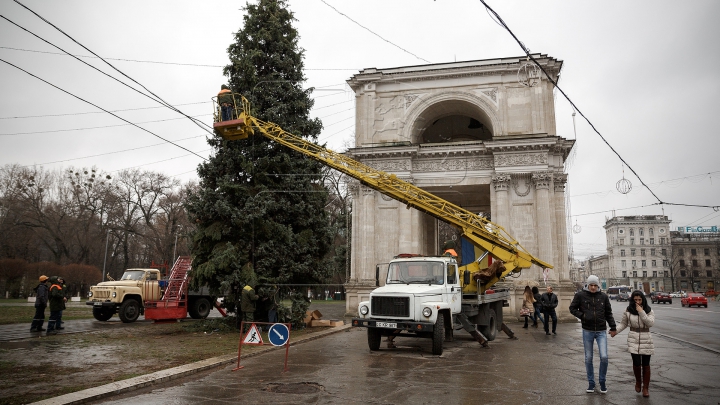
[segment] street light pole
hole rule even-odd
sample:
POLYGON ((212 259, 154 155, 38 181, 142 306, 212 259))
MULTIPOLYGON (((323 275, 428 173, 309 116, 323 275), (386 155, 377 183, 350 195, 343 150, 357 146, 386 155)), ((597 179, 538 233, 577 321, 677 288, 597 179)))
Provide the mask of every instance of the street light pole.
POLYGON ((103 283, 105 280, 106 269, 107 255, 108 248, 109 242, 110 229, 108 229, 107 232, 106 241, 106 245, 104 261, 103 267, 102 278, 103 283))

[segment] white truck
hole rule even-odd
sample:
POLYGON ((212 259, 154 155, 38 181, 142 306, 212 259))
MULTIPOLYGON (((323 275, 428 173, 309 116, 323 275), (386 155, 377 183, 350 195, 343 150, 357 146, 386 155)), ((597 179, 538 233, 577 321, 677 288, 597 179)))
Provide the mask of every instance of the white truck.
MULTIPOLYGON (((407 255, 411 257, 397 257, 389 263, 385 285, 376 289, 371 292, 369 301, 360 302, 358 306, 358 317, 352 320, 353 327, 366 327, 369 348, 374 351, 379 349, 382 336, 418 337, 432 339, 432 353, 438 355, 443 354, 443 341, 453 339, 454 324, 460 324, 484 346, 490 341, 495 340, 497 330, 502 329, 512 338, 514 333, 503 323, 502 308, 509 298, 509 292, 488 290, 483 294, 463 293, 463 285, 470 284, 470 274, 466 271, 460 274, 456 260, 450 256, 430 257, 407 255)), ((381 274, 378 267, 376 274, 381 274)))

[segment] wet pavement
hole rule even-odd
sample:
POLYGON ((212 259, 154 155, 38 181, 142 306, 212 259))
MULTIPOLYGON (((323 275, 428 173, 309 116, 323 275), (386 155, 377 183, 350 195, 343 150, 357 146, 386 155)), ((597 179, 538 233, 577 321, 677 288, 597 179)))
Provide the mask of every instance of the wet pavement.
MULTIPOLYGON (((655 336, 656 355, 652 357, 651 397, 647 400, 634 392, 634 379, 625 334, 609 340, 608 394, 587 394, 580 325, 576 323, 559 324, 557 336, 546 336, 541 328, 522 329, 516 322, 512 326, 520 340, 511 340, 499 336, 488 349, 483 349, 464 332, 457 330, 454 342, 447 342, 444 354, 436 357, 431 354, 430 339, 396 338, 397 349, 368 350, 365 330, 354 328, 291 347, 288 372, 283 373, 284 350, 278 349, 242 361, 243 369, 233 372, 231 365, 176 381, 124 394, 101 404, 204 404, 226 402, 239 402, 257 404, 336 404, 434 404, 442 402, 450 404, 519 404, 543 402, 558 404, 596 403, 625 404, 638 401, 650 403, 716 404, 720 395, 717 378, 720 373, 720 354, 674 340, 655 336)), ((595 355, 596 373, 599 360, 595 355)))

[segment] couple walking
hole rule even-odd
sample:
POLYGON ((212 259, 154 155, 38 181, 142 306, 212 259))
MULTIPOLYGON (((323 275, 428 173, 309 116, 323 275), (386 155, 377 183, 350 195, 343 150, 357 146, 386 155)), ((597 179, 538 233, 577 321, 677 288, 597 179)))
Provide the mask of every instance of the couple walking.
POLYGON ((533 322, 532 326, 538 328, 538 318, 543 324, 546 335, 550 335, 549 322, 552 318, 552 334, 556 334, 557 316, 555 310, 558 304, 557 295, 553 294, 553 290, 552 286, 547 286, 547 292, 541 295, 537 287, 532 287, 526 286, 524 291, 523 304, 520 315, 525 317, 525 322, 523 328, 528 328, 528 319, 532 318, 533 322), (541 314, 541 310, 544 316, 541 314))
POLYGON ((586 391, 590 393, 595 392, 595 384, 593 362, 593 346, 596 341, 600 358, 599 380, 600 390, 603 394, 607 392, 606 381, 606 375, 609 361, 607 346, 607 325, 610 329, 610 336, 614 337, 625 329, 630 328, 627 341, 629 351, 632 357, 634 374, 636 379, 635 386, 635 392, 641 392, 644 397, 649 397, 650 365, 650 356, 655 352, 649 328, 653 326, 655 317, 654 313, 648 304, 643 291, 634 291, 631 295, 630 303, 623 313, 622 320, 617 328, 613 317, 611 304, 607 295, 600 291, 599 279, 595 274, 588 277, 586 287, 575 295, 570 306, 570 312, 582 321, 583 342, 585 354, 585 361, 587 377, 589 385, 586 391))

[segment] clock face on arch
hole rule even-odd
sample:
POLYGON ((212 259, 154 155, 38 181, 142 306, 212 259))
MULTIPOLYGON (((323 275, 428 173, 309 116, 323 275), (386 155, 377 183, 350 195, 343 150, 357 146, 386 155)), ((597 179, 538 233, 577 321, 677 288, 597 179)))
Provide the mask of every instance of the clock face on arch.
POLYGON ((625 230, 624 232, 624 229, 619 229, 618 233, 621 235, 624 234, 625 230))

